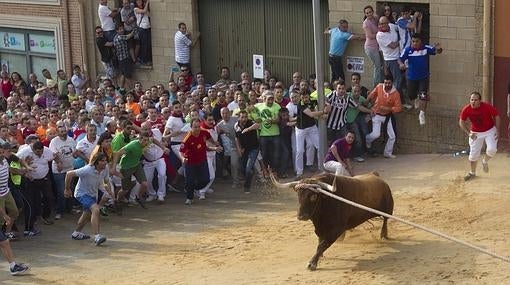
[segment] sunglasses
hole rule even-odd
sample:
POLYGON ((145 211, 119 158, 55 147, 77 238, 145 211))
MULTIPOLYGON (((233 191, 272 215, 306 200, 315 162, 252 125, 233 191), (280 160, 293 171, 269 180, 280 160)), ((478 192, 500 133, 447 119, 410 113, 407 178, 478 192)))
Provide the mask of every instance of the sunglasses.
POLYGON ((188 69, 181 69, 182 72, 188 71, 188 69))

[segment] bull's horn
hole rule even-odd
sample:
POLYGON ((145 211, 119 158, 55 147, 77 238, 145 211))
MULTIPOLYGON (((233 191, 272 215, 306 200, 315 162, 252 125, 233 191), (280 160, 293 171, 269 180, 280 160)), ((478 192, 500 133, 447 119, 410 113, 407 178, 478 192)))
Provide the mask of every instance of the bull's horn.
POLYGON ((336 192, 337 186, 337 175, 335 175, 333 182, 333 188, 331 192, 336 192))
POLYGON ((321 188, 328 191, 333 192, 334 188, 333 186, 328 184, 324 182, 319 182, 321 181, 317 182, 318 186, 319 184, 321 188))
POLYGON ((269 171, 270 173, 270 178, 273 184, 278 188, 286 189, 288 188, 292 188, 300 182, 296 181, 286 183, 282 183, 278 182, 271 171, 269 171))

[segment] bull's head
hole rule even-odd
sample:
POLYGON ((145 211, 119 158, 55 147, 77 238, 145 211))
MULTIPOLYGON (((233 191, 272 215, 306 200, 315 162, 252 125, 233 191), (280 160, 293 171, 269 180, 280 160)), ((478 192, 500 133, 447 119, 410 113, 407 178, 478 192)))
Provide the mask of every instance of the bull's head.
MULTIPOLYGON (((298 212, 298 220, 309 220, 313 215, 317 209, 320 198, 320 190, 335 192, 335 187, 319 180, 312 178, 304 179, 297 181, 286 183, 279 183, 276 179, 271 173, 270 177, 272 182, 277 188, 294 189, 298 194, 298 198, 300 206, 298 212)), ((336 181, 334 181, 333 184, 334 186, 336 181)))

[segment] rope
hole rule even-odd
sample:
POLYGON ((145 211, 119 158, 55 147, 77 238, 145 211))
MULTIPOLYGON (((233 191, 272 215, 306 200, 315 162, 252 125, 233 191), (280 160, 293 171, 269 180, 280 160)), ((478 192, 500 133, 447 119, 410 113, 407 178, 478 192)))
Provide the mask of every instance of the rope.
POLYGON ((403 219, 380 211, 370 208, 338 196, 326 191, 319 187, 318 186, 315 190, 325 195, 348 204, 362 209, 382 216, 388 218, 394 219, 398 221, 419 229, 423 230, 432 234, 460 244, 475 250, 479 251, 488 255, 510 263, 510 258, 492 252, 480 247, 461 240, 447 235, 437 231, 415 223, 403 219))

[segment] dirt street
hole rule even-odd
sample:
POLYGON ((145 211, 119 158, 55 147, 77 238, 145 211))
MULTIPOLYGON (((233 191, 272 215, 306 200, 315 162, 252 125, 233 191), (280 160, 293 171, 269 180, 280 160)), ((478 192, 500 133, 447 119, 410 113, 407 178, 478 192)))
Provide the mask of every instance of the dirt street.
MULTIPOLYGON (((343 241, 338 241, 326 251, 316 272, 306 270, 306 264, 315 251, 316 239, 311 222, 304 222, 296 220, 297 200, 293 191, 255 189, 250 195, 245 195, 241 189, 232 189, 229 184, 216 183, 214 192, 206 201, 198 201, 192 206, 185 206, 183 194, 170 194, 165 205, 149 204, 149 211, 134 206, 127 209, 122 217, 113 214, 102 220, 102 229, 108 240, 103 246, 95 247, 91 241, 75 241, 70 238, 77 216, 68 215, 51 226, 40 225, 43 235, 29 239, 24 238, 12 243, 17 259, 32 264, 31 276, 12 277, 8 274, 5 261, 0 269, 0 284, 318 284, 508 284, 510 264, 395 221, 389 221, 389 234, 392 240, 378 240, 381 221, 376 220, 349 231, 343 241)), ((413 221, 504 255, 510 255, 510 243, 507 238, 510 227, 510 191, 508 170, 510 159, 506 154, 499 154, 490 163, 490 171, 487 175, 479 169, 479 177, 465 184, 462 178, 468 169, 467 157, 432 154, 428 155, 400 155, 397 159, 371 158, 366 162, 355 164, 357 174, 375 170, 391 185, 395 202, 395 215, 413 221)), ((85 232, 90 233, 88 225, 85 232)))

